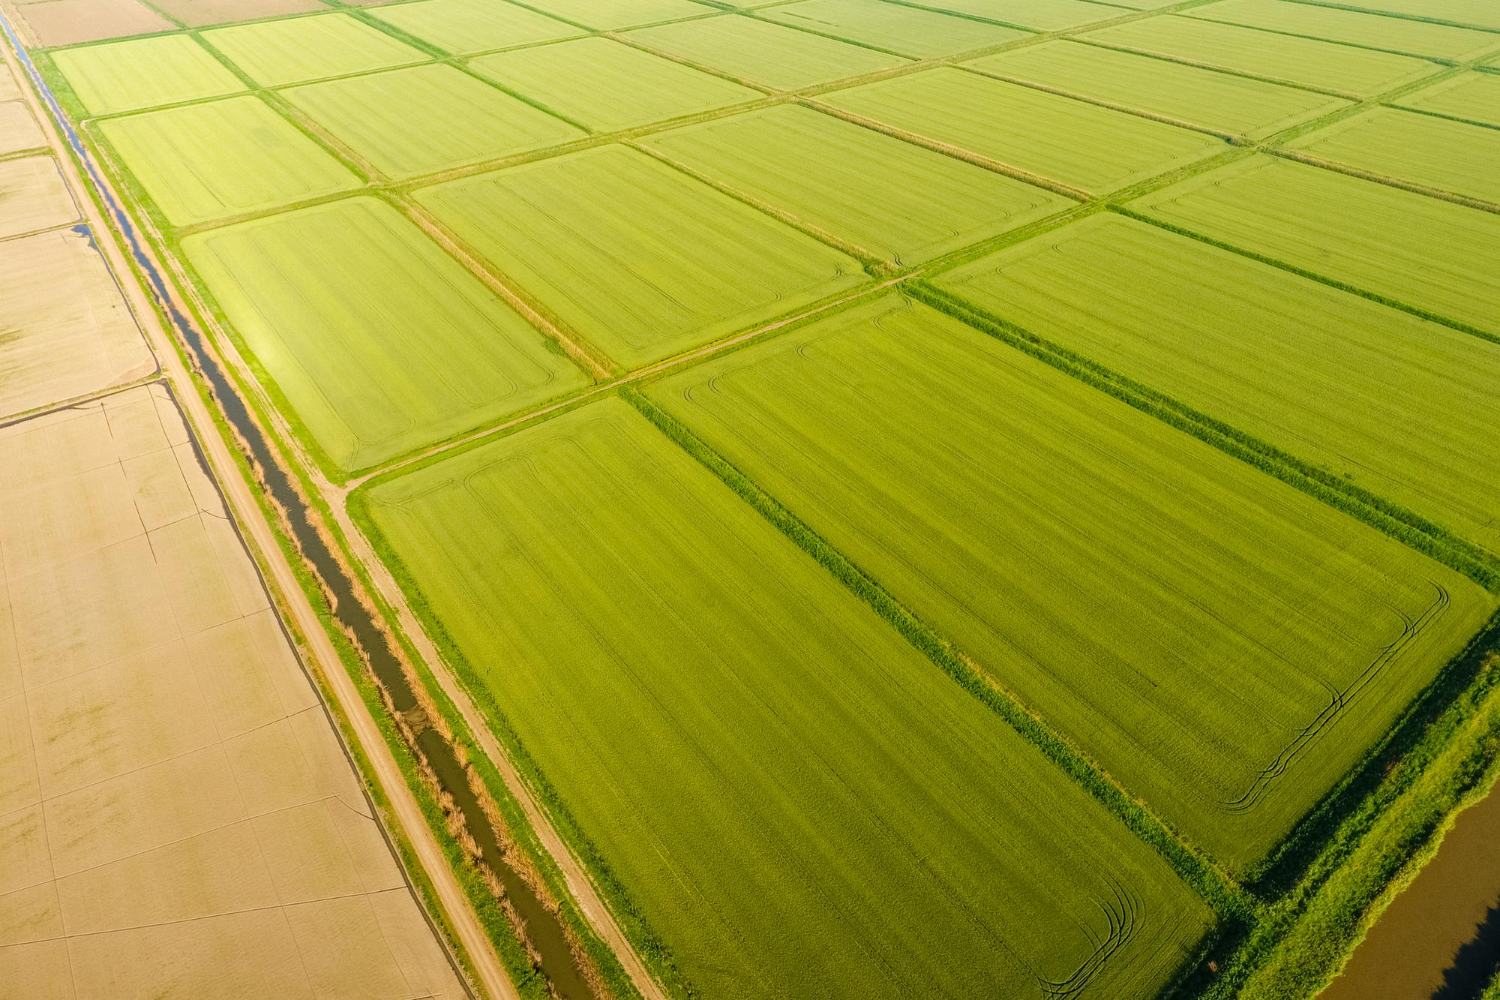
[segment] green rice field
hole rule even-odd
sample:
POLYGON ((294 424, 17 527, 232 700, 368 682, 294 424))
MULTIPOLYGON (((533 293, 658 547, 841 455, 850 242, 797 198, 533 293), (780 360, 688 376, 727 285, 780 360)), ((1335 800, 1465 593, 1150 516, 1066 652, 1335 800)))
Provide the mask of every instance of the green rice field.
POLYGON ((1103 194, 1227 150, 1221 139, 1029 87, 945 67, 830 93, 819 98, 822 103, 887 127, 984 158, 1091 194, 1103 194))
POLYGON ((784 105, 666 132, 642 141, 645 147, 712 180, 768 204, 807 225, 895 264, 915 265, 1045 217, 1073 204, 1070 200, 961 160, 917 147, 806 108, 784 105), (788 155, 769 171, 760 152, 768 147, 786 150, 788 155))
POLYGON ((360 178, 259 98, 248 95, 101 121, 100 131, 172 226, 183 227, 267 209, 360 187, 360 178))
POLYGON ((1255 156, 1132 202, 1131 207, 1154 218, 1457 321, 1500 337, 1500 216, 1279 158, 1255 156))
POLYGON ((624 147, 608 146, 420 190, 415 199, 509 279, 616 363, 631 368, 702 345, 853 288, 868 280, 855 260, 650 157, 624 147))
POLYGON ((1500 160, 1500 130, 1391 108, 1377 108, 1289 142, 1284 147, 1323 160, 1405 182, 1500 205, 1500 172, 1493 168, 1500 160))
POLYGON ((1168 15, 1107 27, 1080 36, 1083 40, 1287 83, 1359 97, 1370 96, 1437 72, 1441 67, 1417 58, 1190 17, 1168 15))
POLYGON ((1394 310, 1216 247, 1113 214, 1101 214, 974 262, 937 279, 937 285, 1035 334, 1158 389, 1211 416, 1398 502, 1496 552, 1500 550, 1500 438, 1493 433, 1492 388, 1500 382, 1500 346, 1394 310), (1132 308, 1103 311, 1098 303, 1129 300, 1132 308))
POLYGON ((609 132, 755 100, 761 96, 759 92, 606 38, 594 37, 499 53, 475 59, 471 64, 475 70, 534 103, 593 131, 609 132))
POLYGON ((362 197, 189 236, 183 243, 185 253, 276 392, 336 473, 348 473, 585 385, 583 374, 489 291, 390 206, 362 197))
POLYGON ((1009 79, 1032 84, 1223 134, 1261 138, 1326 114, 1346 105, 1342 99, 1159 59, 1060 40, 1006 52, 967 63, 974 69, 1009 79))
MULTIPOLYGON (((330 633, 419 807, 380 810, 421 900, 476 995, 586 1000, 1314 1000, 1500 762, 1493 731, 1500 627, 1500 15, 1489 0, 137 0, 17 0, 2 6, 43 86, 0 72, 0 240, 24 270, 25 241, 66 241, 156 348, 174 398, 210 407, 192 428, 246 453, 252 495, 288 475, 267 516, 309 526, 264 567, 308 591, 295 631, 367 610, 407 673, 330 633), (404 753, 433 733, 457 750, 442 803, 404 753), (50 136, 46 87, 77 134, 50 136)), ((94 306, 32 291, 24 279, 0 305, 0 382, 90 364, 94 306), (22 337, 40 316, 66 338, 22 337)), ((0 943, 0 991, 48 996, 54 970, 0 943)), ((312 992, 366 994, 352 979, 312 992)))
POLYGON ((468 676, 541 768, 611 870, 629 884, 642 911, 676 945, 683 973, 707 995, 741 997, 1041 994, 1049 983, 1068 983, 1070 997, 1113 997, 1153 993, 1207 924, 1207 910, 1124 827, 1042 760, 1008 726, 913 650, 876 615, 625 403, 611 399, 374 488, 364 502, 408 580, 443 623, 468 676))

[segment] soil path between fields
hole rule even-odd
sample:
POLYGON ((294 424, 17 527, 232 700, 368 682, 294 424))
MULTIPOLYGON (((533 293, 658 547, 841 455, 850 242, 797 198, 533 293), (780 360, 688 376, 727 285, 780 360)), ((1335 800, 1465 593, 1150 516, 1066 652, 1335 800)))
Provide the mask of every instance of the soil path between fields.
POLYGON ((292 619, 304 638, 303 654, 311 657, 348 720, 388 799, 392 811, 427 874, 484 991, 495 1000, 521 1000, 502 967, 485 930, 471 906, 378 727, 305 594, 200 394, 172 339, 115 239, 103 237, 114 229, 87 193, 89 189, 50 113, 35 92, 28 76, 8 43, 0 45, 6 63, 16 75, 33 114, 43 123, 49 144, 90 228, 101 236, 95 241, 119 279, 119 284, 165 375, 184 389, 174 395, 203 448, 219 486, 278 592, 280 610, 292 619))

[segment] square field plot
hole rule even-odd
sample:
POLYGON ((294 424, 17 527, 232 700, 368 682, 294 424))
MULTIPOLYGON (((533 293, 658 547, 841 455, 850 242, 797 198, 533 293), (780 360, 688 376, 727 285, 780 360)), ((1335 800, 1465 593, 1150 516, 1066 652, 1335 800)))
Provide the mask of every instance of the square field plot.
POLYGON ((801 0, 792 4, 772 7, 758 12, 759 16, 790 26, 833 36, 905 56, 927 58, 949 55, 998 45, 1028 37, 1029 33, 1000 25, 877 0, 801 0))
POLYGON ((1114 214, 1101 214, 997 253, 935 279, 936 285, 1046 340, 1067 348, 1407 508, 1500 554, 1500 435, 1494 434, 1493 393, 1500 380, 1500 345, 1450 329, 1200 241, 1114 214))
POLYGON ((582 374, 496 296, 389 205, 373 199, 355 198, 195 235, 183 241, 183 250, 261 370, 269 377, 278 400, 305 429, 315 449, 337 474, 357 471, 586 384, 582 374))
POLYGON ((52 59, 89 114, 108 114, 218 97, 247 90, 246 86, 195 39, 184 34, 89 46, 50 53, 52 59))
POLYGON ((1402 106, 1483 124, 1500 127, 1500 72, 1468 72, 1454 77, 1399 99, 1397 103, 1402 106))
POLYGON ((583 29, 548 17, 521 6, 489 0, 420 0, 416 2, 371 8, 369 15, 453 54, 463 54, 574 37, 583 33, 583 29))
POLYGON ((1211 136, 1055 94, 948 67, 939 68, 819 96, 820 102, 886 126, 1030 173, 1093 195, 1103 194, 1227 150, 1224 140, 1211 136))
POLYGON ((498 82, 507 89, 592 130, 610 132, 762 98, 762 93, 609 39, 595 37, 515 50, 477 58, 470 63, 474 70, 498 82))
POLYGON ((633 368, 699 346, 786 314, 868 281, 857 261, 643 153, 618 146, 604 147, 419 190, 413 197, 548 310, 622 366, 633 368))
POLYGON ((1203 65, 1361 97, 1372 96, 1441 70, 1440 66, 1421 59, 1241 26, 1171 15, 1164 15, 1095 30, 1080 37, 1086 40, 1203 65))
POLYGON ((662 406, 966 653, 1209 853, 1236 869, 1262 858, 1350 767, 1495 609, 1495 599, 1465 578, 1269 476, 941 313, 891 296, 668 378, 647 390, 662 406))
POLYGON ((919 654, 864 604, 624 402, 610 399, 376 487, 367 496, 367 512, 400 558, 405 578, 455 643, 460 668, 484 705, 502 705, 521 742, 672 954, 676 967, 701 995, 769 1000, 786 997, 1026 996, 1038 990, 1038 978, 1068 981, 1080 999, 1154 995, 1207 925, 1209 913, 1155 854, 983 704, 919 654))
POLYGON ((896 264, 915 265, 1073 206, 1073 201, 958 159, 918 147, 804 107, 782 106, 691 126, 644 139, 641 144, 702 175, 771 206, 866 253, 896 264))
POLYGON ((241 25, 204 32, 201 37, 262 86, 273 87, 427 61, 430 56, 393 38, 345 13, 331 14, 241 25))
POLYGON ((1033 84, 1226 135, 1261 138, 1328 113, 1349 104, 1342 99, 1150 57, 1063 40, 1046 43, 969 62, 974 69, 1021 82, 1033 84))
POLYGON ((688 0, 611 0, 607 3, 601 3, 597 0, 529 0, 527 6, 556 18, 596 30, 615 30, 665 21, 705 15, 719 9, 708 4, 701 4, 688 0))
POLYGON ((1189 16, 1422 57, 1463 61, 1500 49, 1500 35, 1462 28, 1284 0, 1222 0, 1184 12, 1189 16))
POLYGON ((41 148, 47 145, 46 137, 26 103, 20 100, 0 102, 0 156, 35 148, 41 148))
POLYGON ((258 97, 246 96, 106 120, 99 129, 172 226, 182 227, 271 208, 361 186, 360 178, 258 97))
POLYGON ((1035 31, 1057 31, 1127 16, 1132 12, 1116 6, 1082 0, 971 0, 913 0, 914 5, 938 11, 966 15, 1035 31))
POLYGON ((567 142, 585 135, 581 130, 449 65, 436 65, 397 70, 288 89, 283 96, 375 168, 393 178, 406 178, 567 142))
POLYGON ((0 242, 0 302, 5 302, 7 330, 0 343, 0 417, 25 411, 145 377, 155 369, 155 363, 112 275, 88 232, 79 227, 0 242))
POLYGON ((1378 175, 1500 205, 1500 130, 1397 109, 1377 108, 1298 138, 1284 147, 1323 160, 1378 175))
POLYGON ((1282 158, 1257 155, 1146 196, 1130 205, 1133 209, 1175 225, 1347 284, 1500 335, 1500 216, 1282 158))
POLYGON ((749 17, 719 16, 641 29, 627 35, 632 41, 748 81, 781 90, 792 90, 894 67, 909 61, 903 57, 749 17))
POLYGON ((79 210, 53 158, 45 155, 0 161, 0 214, 0 240, 23 234, 66 225, 80 219, 79 210))

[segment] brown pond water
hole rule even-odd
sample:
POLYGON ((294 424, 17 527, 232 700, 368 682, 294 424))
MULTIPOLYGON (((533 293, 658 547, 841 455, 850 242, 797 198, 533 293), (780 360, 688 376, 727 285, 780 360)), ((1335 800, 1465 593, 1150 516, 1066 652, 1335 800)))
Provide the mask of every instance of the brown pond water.
POLYGON ((1500 964, 1500 790, 1498 786, 1484 800, 1460 814, 1434 858, 1378 919, 1341 974, 1317 1000, 1476 1000, 1500 964))

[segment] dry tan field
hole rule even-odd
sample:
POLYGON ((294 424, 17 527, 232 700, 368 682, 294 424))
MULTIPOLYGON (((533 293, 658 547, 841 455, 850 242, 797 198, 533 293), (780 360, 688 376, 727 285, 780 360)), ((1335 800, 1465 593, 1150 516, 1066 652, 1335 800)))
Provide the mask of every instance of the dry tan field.
POLYGON ((81 43, 175 29, 173 24, 136 0, 42 0, 38 2, 7 4, 19 22, 18 28, 30 36, 33 43, 42 47, 81 43))
POLYGON ((0 101, 0 157, 27 150, 44 146, 46 142, 44 134, 23 100, 0 101))
POLYGON ((52 156, 43 155, 0 162, 0 240, 71 224, 79 221, 79 212, 52 156))
POLYGON ((459 997, 463 992, 403 878, 318 698, 289 647, 263 587, 164 387, 155 383, 0 428, 0 620, 0 786, 0 978, 7 995, 34 997, 459 997))
POLYGON ((331 8, 317 0, 156 0, 155 6, 169 16, 195 27, 220 24, 314 11, 325 11, 331 8))

